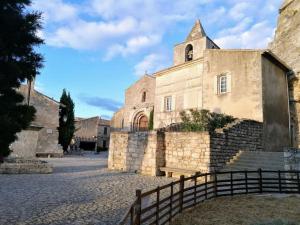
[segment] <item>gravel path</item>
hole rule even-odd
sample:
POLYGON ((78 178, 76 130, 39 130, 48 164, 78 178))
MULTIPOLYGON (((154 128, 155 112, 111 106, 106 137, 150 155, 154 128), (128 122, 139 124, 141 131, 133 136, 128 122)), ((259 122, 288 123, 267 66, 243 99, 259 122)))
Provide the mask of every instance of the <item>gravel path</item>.
POLYGON ((168 178, 143 176, 131 173, 112 172, 107 170, 107 153, 102 153, 98 155, 88 154, 81 156, 71 156, 59 159, 46 159, 54 165, 54 173, 45 175, 44 174, 22 175, 0 175, 0 225, 7 225, 16 224, 19 225, 40 225, 44 224, 79 225, 116 225, 133 200, 136 188, 147 190, 172 181, 168 178))

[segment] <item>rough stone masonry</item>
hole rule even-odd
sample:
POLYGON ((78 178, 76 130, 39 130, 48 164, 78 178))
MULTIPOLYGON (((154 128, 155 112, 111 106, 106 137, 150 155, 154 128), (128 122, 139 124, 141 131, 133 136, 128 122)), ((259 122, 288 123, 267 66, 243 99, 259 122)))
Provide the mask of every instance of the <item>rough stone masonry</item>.
POLYGON ((234 156, 241 150, 248 151, 262 151, 264 147, 263 144, 263 127, 262 123, 250 120, 238 120, 221 129, 217 129, 215 133, 203 132, 162 132, 158 131, 146 132, 112 132, 111 137, 108 166, 109 169, 132 172, 136 172, 147 175, 160 175, 160 167, 168 167, 193 170, 204 172, 209 172, 220 169, 234 156))

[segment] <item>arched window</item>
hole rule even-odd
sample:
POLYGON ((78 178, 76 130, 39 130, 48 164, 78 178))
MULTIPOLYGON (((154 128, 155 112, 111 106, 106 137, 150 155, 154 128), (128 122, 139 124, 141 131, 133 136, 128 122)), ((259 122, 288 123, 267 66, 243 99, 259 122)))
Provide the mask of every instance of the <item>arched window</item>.
POLYGON ((124 126, 124 119, 122 119, 121 123, 121 127, 123 130, 124 126))
POLYGON ((185 52, 185 60, 186 62, 189 61, 193 60, 193 46, 190 44, 189 43, 186 47, 185 52))
POLYGON ((145 90, 142 94, 142 102, 145 102, 146 100, 146 94, 145 90))

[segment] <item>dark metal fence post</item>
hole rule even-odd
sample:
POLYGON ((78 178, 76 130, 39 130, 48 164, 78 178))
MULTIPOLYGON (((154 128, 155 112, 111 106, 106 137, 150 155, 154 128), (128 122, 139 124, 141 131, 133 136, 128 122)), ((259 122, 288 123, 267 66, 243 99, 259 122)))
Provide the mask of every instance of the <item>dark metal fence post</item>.
POLYGON ((183 206, 183 202, 184 186, 184 175, 181 175, 180 178, 180 183, 179 198, 179 212, 182 212, 183 206))
POLYGON ((262 169, 260 169, 262 168, 258 169, 259 177, 259 188, 261 194, 263 192, 262 181, 262 169))
POLYGON ((279 193, 282 193, 282 187, 281 176, 281 172, 282 171, 278 170, 278 175, 279 189, 279 193))
POLYGON ((135 224, 133 225, 141 225, 141 206, 142 202, 141 199, 142 201, 141 196, 141 190, 137 189, 139 190, 136 190, 136 194, 137 200, 135 212, 136 212, 135 224))
POLYGON ((160 188, 158 185, 157 190, 157 197, 156 212, 156 224, 158 225, 159 223, 159 207, 160 201, 159 203, 160 199, 160 188))

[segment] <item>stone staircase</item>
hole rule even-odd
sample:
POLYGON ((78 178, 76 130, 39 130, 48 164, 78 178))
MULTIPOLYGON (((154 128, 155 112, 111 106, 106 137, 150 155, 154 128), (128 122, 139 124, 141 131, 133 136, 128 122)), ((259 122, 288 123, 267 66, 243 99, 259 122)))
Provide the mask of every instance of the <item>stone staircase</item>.
POLYGON ((257 170, 260 168, 263 170, 284 170, 284 153, 282 152, 264 152, 244 151, 239 151, 226 165, 221 171, 225 171, 246 170, 257 170))

